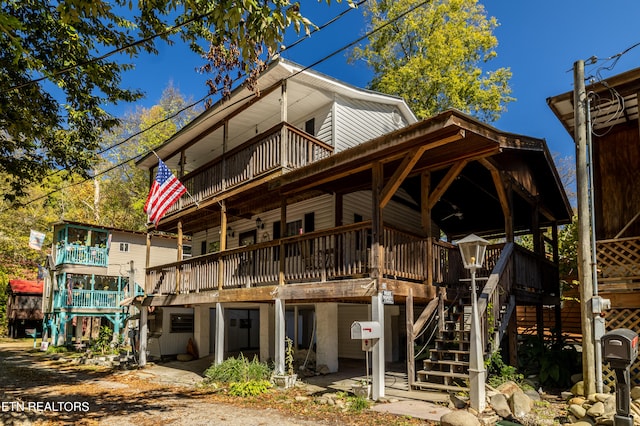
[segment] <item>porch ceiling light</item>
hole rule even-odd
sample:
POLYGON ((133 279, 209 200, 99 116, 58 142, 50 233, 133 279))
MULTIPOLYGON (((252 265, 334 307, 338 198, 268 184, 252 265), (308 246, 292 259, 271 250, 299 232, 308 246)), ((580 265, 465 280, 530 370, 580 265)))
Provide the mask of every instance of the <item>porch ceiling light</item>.
POLYGON ((468 236, 457 242, 460 250, 463 262, 465 268, 474 270, 482 267, 485 255, 486 247, 489 243, 488 241, 481 238, 474 234, 468 236))
POLYGON ((259 229, 264 229, 264 224, 261 218, 259 217, 257 217, 255 222, 256 224, 256 228, 259 229))
POLYGON ((233 229, 229 226, 228 226, 226 231, 228 239, 229 238, 231 238, 235 236, 233 229))

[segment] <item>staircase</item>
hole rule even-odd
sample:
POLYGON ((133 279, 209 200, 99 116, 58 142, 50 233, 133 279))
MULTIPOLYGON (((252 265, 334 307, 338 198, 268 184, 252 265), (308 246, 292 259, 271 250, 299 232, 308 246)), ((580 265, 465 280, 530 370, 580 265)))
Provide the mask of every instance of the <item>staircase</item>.
MULTIPOLYGON (((458 287, 458 295, 453 303, 445 308, 444 304, 445 294, 441 294, 437 312, 432 311, 432 315, 438 315, 438 326, 437 333, 430 346, 428 357, 423 362, 422 369, 416 371, 416 380, 410 384, 413 388, 451 392, 469 391, 469 380, 471 295, 466 285, 466 280, 462 280, 464 288, 458 287)), ((478 297, 478 309, 480 321, 482 347, 486 349, 483 355, 486 357, 498 349, 510 318, 515 308, 515 298, 511 293, 513 281, 512 267, 513 263, 513 245, 506 245, 488 278, 480 283, 485 283, 478 297)), ((453 290, 450 285, 448 291, 453 290)))
POLYGON ((423 369, 417 371, 417 379, 414 383, 415 388, 445 391, 469 391, 468 382, 470 326, 465 319, 469 317, 470 307, 460 303, 451 306, 446 311, 446 317, 441 321, 437 335, 434 341, 434 347, 429 349, 429 356, 423 362, 423 369))

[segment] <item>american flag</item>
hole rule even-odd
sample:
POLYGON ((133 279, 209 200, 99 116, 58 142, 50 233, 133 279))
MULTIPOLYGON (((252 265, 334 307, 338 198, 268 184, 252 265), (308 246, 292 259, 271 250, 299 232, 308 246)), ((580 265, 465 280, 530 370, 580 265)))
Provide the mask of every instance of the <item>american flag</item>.
POLYGON ((152 185, 147 199, 144 206, 144 211, 148 216, 148 221, 157 225, 158 221, 162 218, 165 213, 187 190, 184 186, 171 172, 161 159, 159 160, 158 169, 155 180, 152 185))

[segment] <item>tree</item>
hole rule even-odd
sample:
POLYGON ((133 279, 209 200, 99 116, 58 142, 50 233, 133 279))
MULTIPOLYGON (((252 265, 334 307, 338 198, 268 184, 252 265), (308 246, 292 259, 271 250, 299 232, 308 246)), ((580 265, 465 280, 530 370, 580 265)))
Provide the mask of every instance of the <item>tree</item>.
POLYGON ((418 118, 424 118, 450 108, 461 110, 489 122, 496 120, 508 102, 513 100, 508 82, 512 74, 507 67, 483 73, 480 65, 487 62, 496 56, 497 40, 492 31, 498 26, 495 18, 487 18, 483 7, 475 0, 434 0, 418 7, 418 0, 378 0, 368 2, 365 8, 365 17, 369 19, 371 29, 381 28, 370 36, 368 44, 353 50, 352 60, 365 59, 375 74, 369 86, 375 90, 404 97, 418 118), (416 8, 404 15, 410 8, 416 8))
POLYGON ((231 72, 245 73, 250 87, 268 58, 276 51, 283 39, 283 31, 292 24, 296 30, 308 30, 311 24, 300 12, 298 4, 287 0, 188 0, 139 1, 135 10, 130 0, 64 0, 57 2, 41 0, 16 0, 0 4, 0 149, 0 171, 8 180, 11 190, 4 195, 11 199, 24 193, 26 183, 39 181, 52 170, 65 169, 87 177, 95 160, 101 134, 117 125, 117 121, 103 110, 103 105, 121 102, 132 102, 141 98, 141 92, 120 87, 122 74, 134 66, 117 60, 133 59, 143 53, 155 53, 158 41, 171 42, 174 35, 189 43, 194 52, 206 56, 208 63, 203 66, 203 71, 215 73, 208 85, 213 93, 221 84, 224 92, 228 91, 236 76, 231 72), (209 44, 207 50, 201 44, 209 44))

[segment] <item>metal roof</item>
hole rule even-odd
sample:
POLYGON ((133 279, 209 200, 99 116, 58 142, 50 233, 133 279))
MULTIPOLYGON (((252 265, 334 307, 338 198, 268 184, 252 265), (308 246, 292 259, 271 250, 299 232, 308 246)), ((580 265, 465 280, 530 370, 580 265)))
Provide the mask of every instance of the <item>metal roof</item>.
MULTIPOLYGON (((638 119, 638 93, 640 89, 640 67, 607 79, 594 82, 586 86, 586 91, 591 101, 591 118, 593 131, 597 134, 603 134, 615 125, 628 123, 638 119)), ((572 137, 574 136, 575 119, 574 114, 574 91, 547 98, 548 105, 572 137)))

